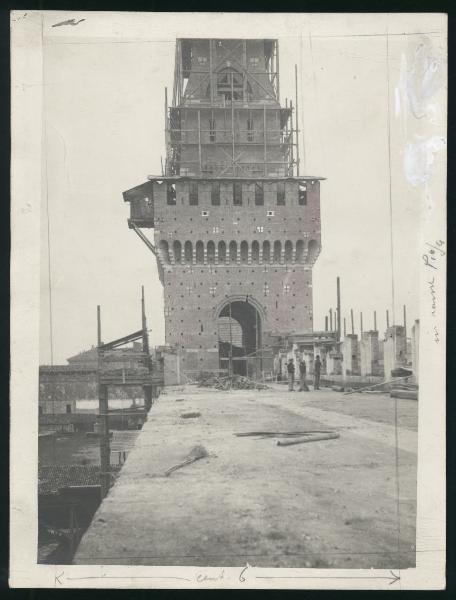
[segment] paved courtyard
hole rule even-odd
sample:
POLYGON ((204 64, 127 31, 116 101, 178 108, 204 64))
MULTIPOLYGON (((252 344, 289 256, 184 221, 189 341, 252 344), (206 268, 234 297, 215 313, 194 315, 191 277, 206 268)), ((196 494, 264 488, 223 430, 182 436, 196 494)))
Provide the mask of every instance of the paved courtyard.
POLYGON ((100 507, 82 540, 74 560, 75 564, 116 564, 226 566, 301 567, 367 568, 407 568, 415 565, 416 476, 417 460, 417 401, 391 399, 388 395, 359 393, 349 396, 327 389, 305 393, 288 392, 284 385, 274 384, 269 390, 227 392, 192 386, 169 388, 156 402, 114 486, 100 507), (302 431, 307 430, 335 430, 340 438, 282 447, 275 438, 235 437, 236 433, 255 431, 302 431), (195 445, 203 445, 210 455, 165 477, 165 470, 181 461, 195 445), (187 412, 200 412, 198 418, 181 418, 187 412))

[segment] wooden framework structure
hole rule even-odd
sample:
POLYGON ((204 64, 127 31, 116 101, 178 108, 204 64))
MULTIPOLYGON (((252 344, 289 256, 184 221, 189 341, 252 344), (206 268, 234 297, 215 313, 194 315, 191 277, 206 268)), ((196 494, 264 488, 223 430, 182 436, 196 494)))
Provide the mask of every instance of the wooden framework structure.
POLYGON ((165 88, 165 130, 166 152, 164 175, 220 176, 243 177, 266 176, 275 170, 283 176, 299 175, 298 112, 293 107, 293 100, 285 99, 285 107, 280 107, 279 64, 278 40, 260 40, 263 45, 262 68, 251 64, 248 59, 248 43, 261 43, 257 40, 177 39, 176 47, 174 82, 172 105, 168 106, 168 94, 165 88), (205 62, 202 66, 195 67, 195 56, 191 53, 195 44, 203 49, 205 62), (220 160, 206 164, 205 155, 214 153, 215 148, 220 160), (185 125, 185 116, 190 111, 197 116, 185 125), (261 151, 262 156, 252 155, 252 150, 261 151))
POLYGON ((102 343, 101 330, 101 308, 97 305, 97 326, 98 378, 99 411, 100 427, 101 495, 103 499, 109 491, 111 474, 109 430, 109 415, 119 411, 109 410, 108 393, 109 386, 121 387, 126 386, 133 386, 142 387, 144 395, 145 412, 149 411, 158 388, 163 387, 163 376, 155 367, 150 353, 146 318, 145 311, 144 287, 142 287, 141 309, 142 325, 141 329, 116 340, 106 343, 102 343), (125 345, 139 340, 143 341, 141 350, 135 351, 130 348, 126 349, 125 345))

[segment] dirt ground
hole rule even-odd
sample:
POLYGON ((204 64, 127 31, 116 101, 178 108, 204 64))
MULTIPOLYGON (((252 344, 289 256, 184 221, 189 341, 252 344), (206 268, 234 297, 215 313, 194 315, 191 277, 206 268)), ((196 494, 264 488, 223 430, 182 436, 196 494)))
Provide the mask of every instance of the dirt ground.
POLYGON ((251 565, 264 567, 407 568, 415 565, 416 478, 417 458, 417 401, 391 399, 388 395, 355 394, 349 397, 328 389, 305 393, 289 392, 279 384, 266 391, 221 391, 193 387, 170 388, 156 401, 118 479, 96 514, 77 551, 74 564, 133 564, 156 565, 233 566, 251 565), (275 438, 235 437, 235 433, 254 431, 295 431, 300 430, 335 430, 341 438, 284 447, 278 446, 275 438), (199 443, 206 448, 210 456, 165 476, 165 470, 179 462, 199 443), (199 417, 184 419, 181 414, 192 411, 201 413, 199 417))

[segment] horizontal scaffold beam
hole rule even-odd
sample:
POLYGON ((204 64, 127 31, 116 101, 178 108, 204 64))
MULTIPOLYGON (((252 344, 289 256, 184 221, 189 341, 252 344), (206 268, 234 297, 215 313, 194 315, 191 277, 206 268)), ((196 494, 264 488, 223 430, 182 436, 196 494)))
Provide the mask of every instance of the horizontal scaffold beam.
POLYGON ((99 347, 99 351, 103 352, 103 351, 112 349, 118 346, 124 345, 124 344, 141 339, 143 338, 144 332, 142 329, 138 331, 113 341, 105 344, 101 344, 99 347))

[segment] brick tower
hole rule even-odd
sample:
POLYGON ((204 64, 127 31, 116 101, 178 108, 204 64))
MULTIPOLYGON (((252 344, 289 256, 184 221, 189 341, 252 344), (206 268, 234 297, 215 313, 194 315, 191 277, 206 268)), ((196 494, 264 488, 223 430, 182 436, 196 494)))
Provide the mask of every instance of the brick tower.
POLYGON ((202 370, 220 370, 253 376, 272 370, 271 335, 312 332, 312 267, 320 251, 320 177, 299 176, 299 151, 295 112, 292 102, 287 100, 284 107, 280 106, 278 40, 235 39, 177 39, 172 106, 166 101, 166 158, 162 176, 149 176, 148 181, 124 193, 124 200, 130 203, 131 214, 129 224, 155 254, 164 291, 166 343, 173 353, 176 378, 184 381, 202 370), (154 228, 154 243, 143 233, 142 228, 154 228))

